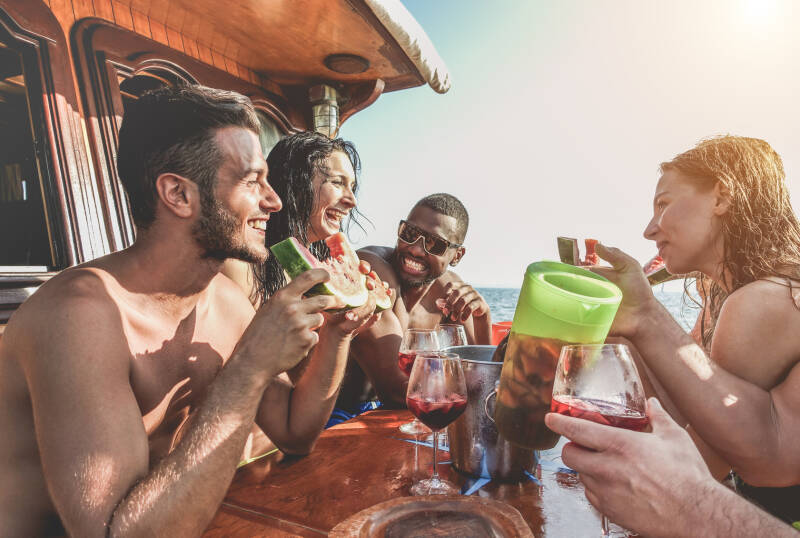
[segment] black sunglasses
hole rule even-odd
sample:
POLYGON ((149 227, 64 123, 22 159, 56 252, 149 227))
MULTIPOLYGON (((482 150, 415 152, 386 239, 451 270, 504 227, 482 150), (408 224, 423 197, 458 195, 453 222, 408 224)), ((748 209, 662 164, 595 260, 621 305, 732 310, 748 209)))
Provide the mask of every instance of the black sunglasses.
POLYGON ((398 238, 404 242, 410 244, 416 243, 421 236, 424 240, 423 245, 424 250, 429 254, 436 256, 440 256, 444 254, 448 248, 457 248, 462 246, 462 244, 454 243, 423 230, 401 219, 398 230, 398 238))

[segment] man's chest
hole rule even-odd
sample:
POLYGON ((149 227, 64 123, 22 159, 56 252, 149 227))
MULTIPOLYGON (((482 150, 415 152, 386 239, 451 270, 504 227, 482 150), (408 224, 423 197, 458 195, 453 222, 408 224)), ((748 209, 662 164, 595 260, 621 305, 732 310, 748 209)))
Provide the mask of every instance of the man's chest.
POLYGON ((405 312, 406 322, 404 328, 415 328, 432 329, 438 324, 443 321, 443 313, 435 306, 435 299, 429 294, 405 312))
POLYGON ((198 324, 190 330, 180 326, 173 329, 150 326, 138 326, 128 333, 131 352, 130 367, 130 384, 143 417, 144 424, 148 435, 158 429, 175 430, 204 399, 209 387, 230 355, 236 342, 235 336, 218 329, 214 331, 198 324))

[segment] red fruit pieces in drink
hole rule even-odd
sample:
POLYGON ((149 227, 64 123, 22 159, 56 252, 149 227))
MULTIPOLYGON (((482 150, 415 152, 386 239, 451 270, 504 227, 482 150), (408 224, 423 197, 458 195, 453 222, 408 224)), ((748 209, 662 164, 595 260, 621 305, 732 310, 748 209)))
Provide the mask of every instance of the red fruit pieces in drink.
POLYGON ((649 419, 644 413, 631 409, 625 405, 590 399, 581 399, 564 395, 553 396, 551 407, 551 411, 605 425, 638 431, 645 429, 649 423, 649 419))
POLYGON ((409 410, 426 425, 433 430, 437 431, 443 428, 452 422, 462 414, 466 407, 467 400, 464 396, 457 394, 452 394, 436 399, 423 397, 418 394, 411 394, 406 400, 409 410))
POLYGON ((412 352, 399 352, 398 357, 398 367, 404 372, 406 376, 410 376, 416 356, 416 353, 412 352))

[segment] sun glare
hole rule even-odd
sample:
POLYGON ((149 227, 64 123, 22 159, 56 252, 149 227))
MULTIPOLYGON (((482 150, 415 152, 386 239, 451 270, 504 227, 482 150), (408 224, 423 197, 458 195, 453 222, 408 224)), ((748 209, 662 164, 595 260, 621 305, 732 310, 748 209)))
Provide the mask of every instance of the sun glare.
POLYGON ((754 26, 763 27, 768 26, 776 21, 778 9, 778 0, 741 0, 742 15, 746 23, 754 26))

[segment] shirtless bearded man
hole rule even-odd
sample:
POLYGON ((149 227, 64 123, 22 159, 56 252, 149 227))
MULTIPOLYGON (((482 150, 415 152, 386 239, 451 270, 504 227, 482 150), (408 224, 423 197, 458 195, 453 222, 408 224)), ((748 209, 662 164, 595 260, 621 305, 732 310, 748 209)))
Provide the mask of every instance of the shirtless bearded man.
POLYGON ((357 363, 350 362, 340 401, 340 407, 353 408, 358 400, 366 397, 366 389, 370 381, 384 405, 404 406, 407 379, 398 366, 398 353, 403 333, 408 328, 434 328, 438 323, 463 323, 469 344, 489 344, 491 340, 491 319, 488 305, 478 292, 447 267, 456 266, 466 252, 463 244, 468 226, 468 214, 462 203, 452 195, 439 193, 424 197, 413 207, 407 218, 400 222, 396 247, 369 246, 359 250, 359 257, 369 262, 380 278, 388 283, 395 299, 392 309, 383 312, 380 320, 353 340, 351 354, 357 363))
POLYGON ((328 278, 324 269, 307 272, 276 293, 256 314, 239 288, 218 272, 226 257, 262 262, 265 258, 264 229, 271 213, 281 209, 281 202, 266 182, 267 170, 258 139, 258 120, 249 99, 234 93, 193 86, 155 91, 128 106, 119 136, 119 173, 128 193, 138 233, 133 247, 62 272, 44 285, 13 315, 0 346, 0 478, 0 536, 70 535, 83 537, 129 535, 198 536, 213 516, 226 491, 255 422, 283 451, 302 455, 311 449, 334 403, 347 358, 350 335, 370 314, 374 305, 326 318, 321 311, 340 306, 332 297, 303 298, 305 290, 328 278), (313 348, 308 368, 295 387, 283 375, 313 348))

